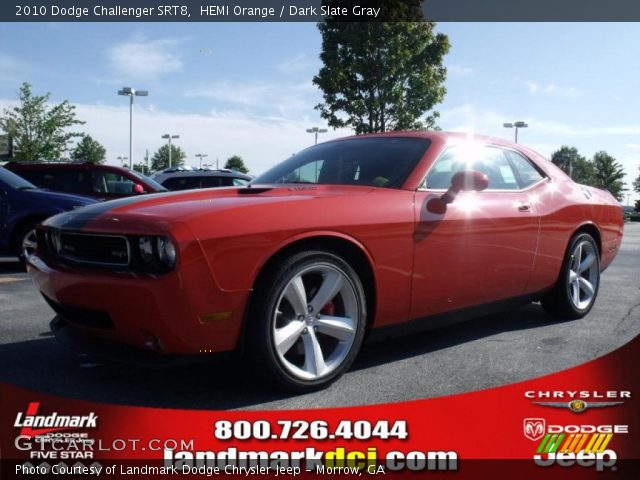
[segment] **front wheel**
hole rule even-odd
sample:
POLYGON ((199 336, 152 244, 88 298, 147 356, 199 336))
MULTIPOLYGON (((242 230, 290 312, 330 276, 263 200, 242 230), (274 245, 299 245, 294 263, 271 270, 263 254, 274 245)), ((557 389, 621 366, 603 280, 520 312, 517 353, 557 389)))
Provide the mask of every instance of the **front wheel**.
POLYGON ((250 310, 248 330, 248 343, 256 367, 279 386, 291 391, 302 392, 324 388, 341 376, 353 362, 362 344, 366 321, 366 302, 364 290, 357 274, 345 260, 329 252, 310 251, 293 255, 273 269, 257 287, 255 303, 250 310))
POLYGON ((18 256, 21 262, 24 262, 26 258, 33 254, 35 251, 37 246, 37 242, 35 228, 37 222, 30 222, 21 226, 19 230, 16 233, 13 248, 14 253, 18 256))
POLYGON ((600 263, 598 247, 591 235, 584 233, 573 237, 567 250, 560 275, 557 284, 547 297, 542 300, 542 306, 552 316, 559 319, 578 319, 583 317, 590 311, 594 304, 598 293, 600 277, 600 263))

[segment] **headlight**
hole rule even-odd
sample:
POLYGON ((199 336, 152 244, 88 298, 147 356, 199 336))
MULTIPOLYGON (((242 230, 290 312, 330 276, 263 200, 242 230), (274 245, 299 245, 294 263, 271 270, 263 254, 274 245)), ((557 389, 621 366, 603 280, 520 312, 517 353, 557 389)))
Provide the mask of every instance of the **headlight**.
POLYGON ((152 263, 155 259, 153 249, 153 245, 152 238, 148 237, 139 237, 138 243, 140 254, 143 262, 148 263, 152 263))
POLYGON ((134 256, 138 259, 134 262, 133 269, 139 268, 144 271, 153 272, 165 272, 173 268, 176 263, 176 249, 171 239, 167 236, 142 236, 129 239, 138 247, 133 249, 137 252, 134 256))
POLYGON ((171 269, 175 264, 176 258, 176 251, 174 245, 168 237, 157 237, 157 247, 158 255, 160 262, 171 269))

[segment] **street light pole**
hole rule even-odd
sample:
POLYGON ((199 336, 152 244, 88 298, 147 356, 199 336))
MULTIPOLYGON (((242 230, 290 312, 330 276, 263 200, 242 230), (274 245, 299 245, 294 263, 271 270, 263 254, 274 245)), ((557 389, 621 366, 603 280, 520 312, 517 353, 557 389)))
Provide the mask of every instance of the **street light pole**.
POLYGON ((517 121, 513 123, 505 123, 502 125, 506 128, 515 128, 515 142, 517 145, 518 141, 518 129, 521 128, 527 128, 528 124, 523 121, 517 121))
POLYGON ((128 160, 129 157, 125 157, 119 156, 118 155, 117 160, 119 160, 122 166, 124 166, 124 162, 127 160, 128 160))
POLYGON ((165 134, 160 138, 167 139, 168 139, 169 159, 169 166, 167 167, 171 168, 172 164, 172 154, 171 143, 171 139, 176 139, 181 137, 178 135, 165 134))
POLYGON ((132 146, 133 124, 133 112, 134 96, 148 96, 148 91, 138 90, 131 87, 124 87, 118 91, 118 95, 124 96, 128 96, 130 100, 130 117, 129 140, 129 168, 132 169, 132 146))
POLYGON ((321 129, 317 127, 311 127, 313 128, 306 129, 306 132, 315 134, 315 143, 313 144, 317 145, 318 139, 318 134, 321 133, 326 133, 327 131, 327 129, 321 129))
POLYGON ((208 154, 199 154, 201 153, 197 154, 194 156, 199 158, 199 168, 202 169, 202 159, 208 157, 208 154))

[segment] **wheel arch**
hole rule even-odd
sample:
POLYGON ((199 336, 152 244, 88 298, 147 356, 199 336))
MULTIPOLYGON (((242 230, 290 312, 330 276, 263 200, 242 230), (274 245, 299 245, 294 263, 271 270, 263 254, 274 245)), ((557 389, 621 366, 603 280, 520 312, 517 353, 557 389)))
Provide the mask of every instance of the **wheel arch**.
POLYGON ((28 224, 33 223, 37 224, 49 217, 45 214, 39 214, 36 213, 27 215, 19 220, 15 223, 11 232, 10 237, 9 249, 16 254, 21 252, 14 252, 16 244, 18 234, 24 226, 28 224))
MULTIPOLYGON (((570 242, 572 238, 579 234, 583 233, 587 233, 593 237, 597 247, 600 258, 602 258, 602 254, 603 250, 602 245, 602 237, 599 228, 595 224, 591 222, 587 222, 579 226, 572 234, 568 242, 570 242)), ((569 248, 569 243, 567 243, 567 248, 569 248)))
POLYGON ((357 273, 365 290, 367 311, 367 329, 371 326, 375 317, 377 301, 376 284, 372 258, 370 254, 362 244, 351 237, 335 232, 318 232, 302 236, 294 237, 282 244, 268 255, 259 267, 253 281, 250 294, 248 300, 243 323, 242 344, 244 343, 248 321, 248 314, 255 297, 255 291, 268 277, 274 266, 286 258, 299 252, 307 250, 321 250, 336 254, 344 259, 357 273))

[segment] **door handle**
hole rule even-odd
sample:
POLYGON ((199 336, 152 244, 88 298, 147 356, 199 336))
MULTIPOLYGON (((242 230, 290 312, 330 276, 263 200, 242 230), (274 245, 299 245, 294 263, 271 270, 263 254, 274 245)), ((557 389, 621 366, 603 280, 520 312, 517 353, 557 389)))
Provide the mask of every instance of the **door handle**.
POLYGON ((521 212, 530 212, 531 210, 531 204, 527 203, 523 203, 518 205, 518 211, 521 212))

